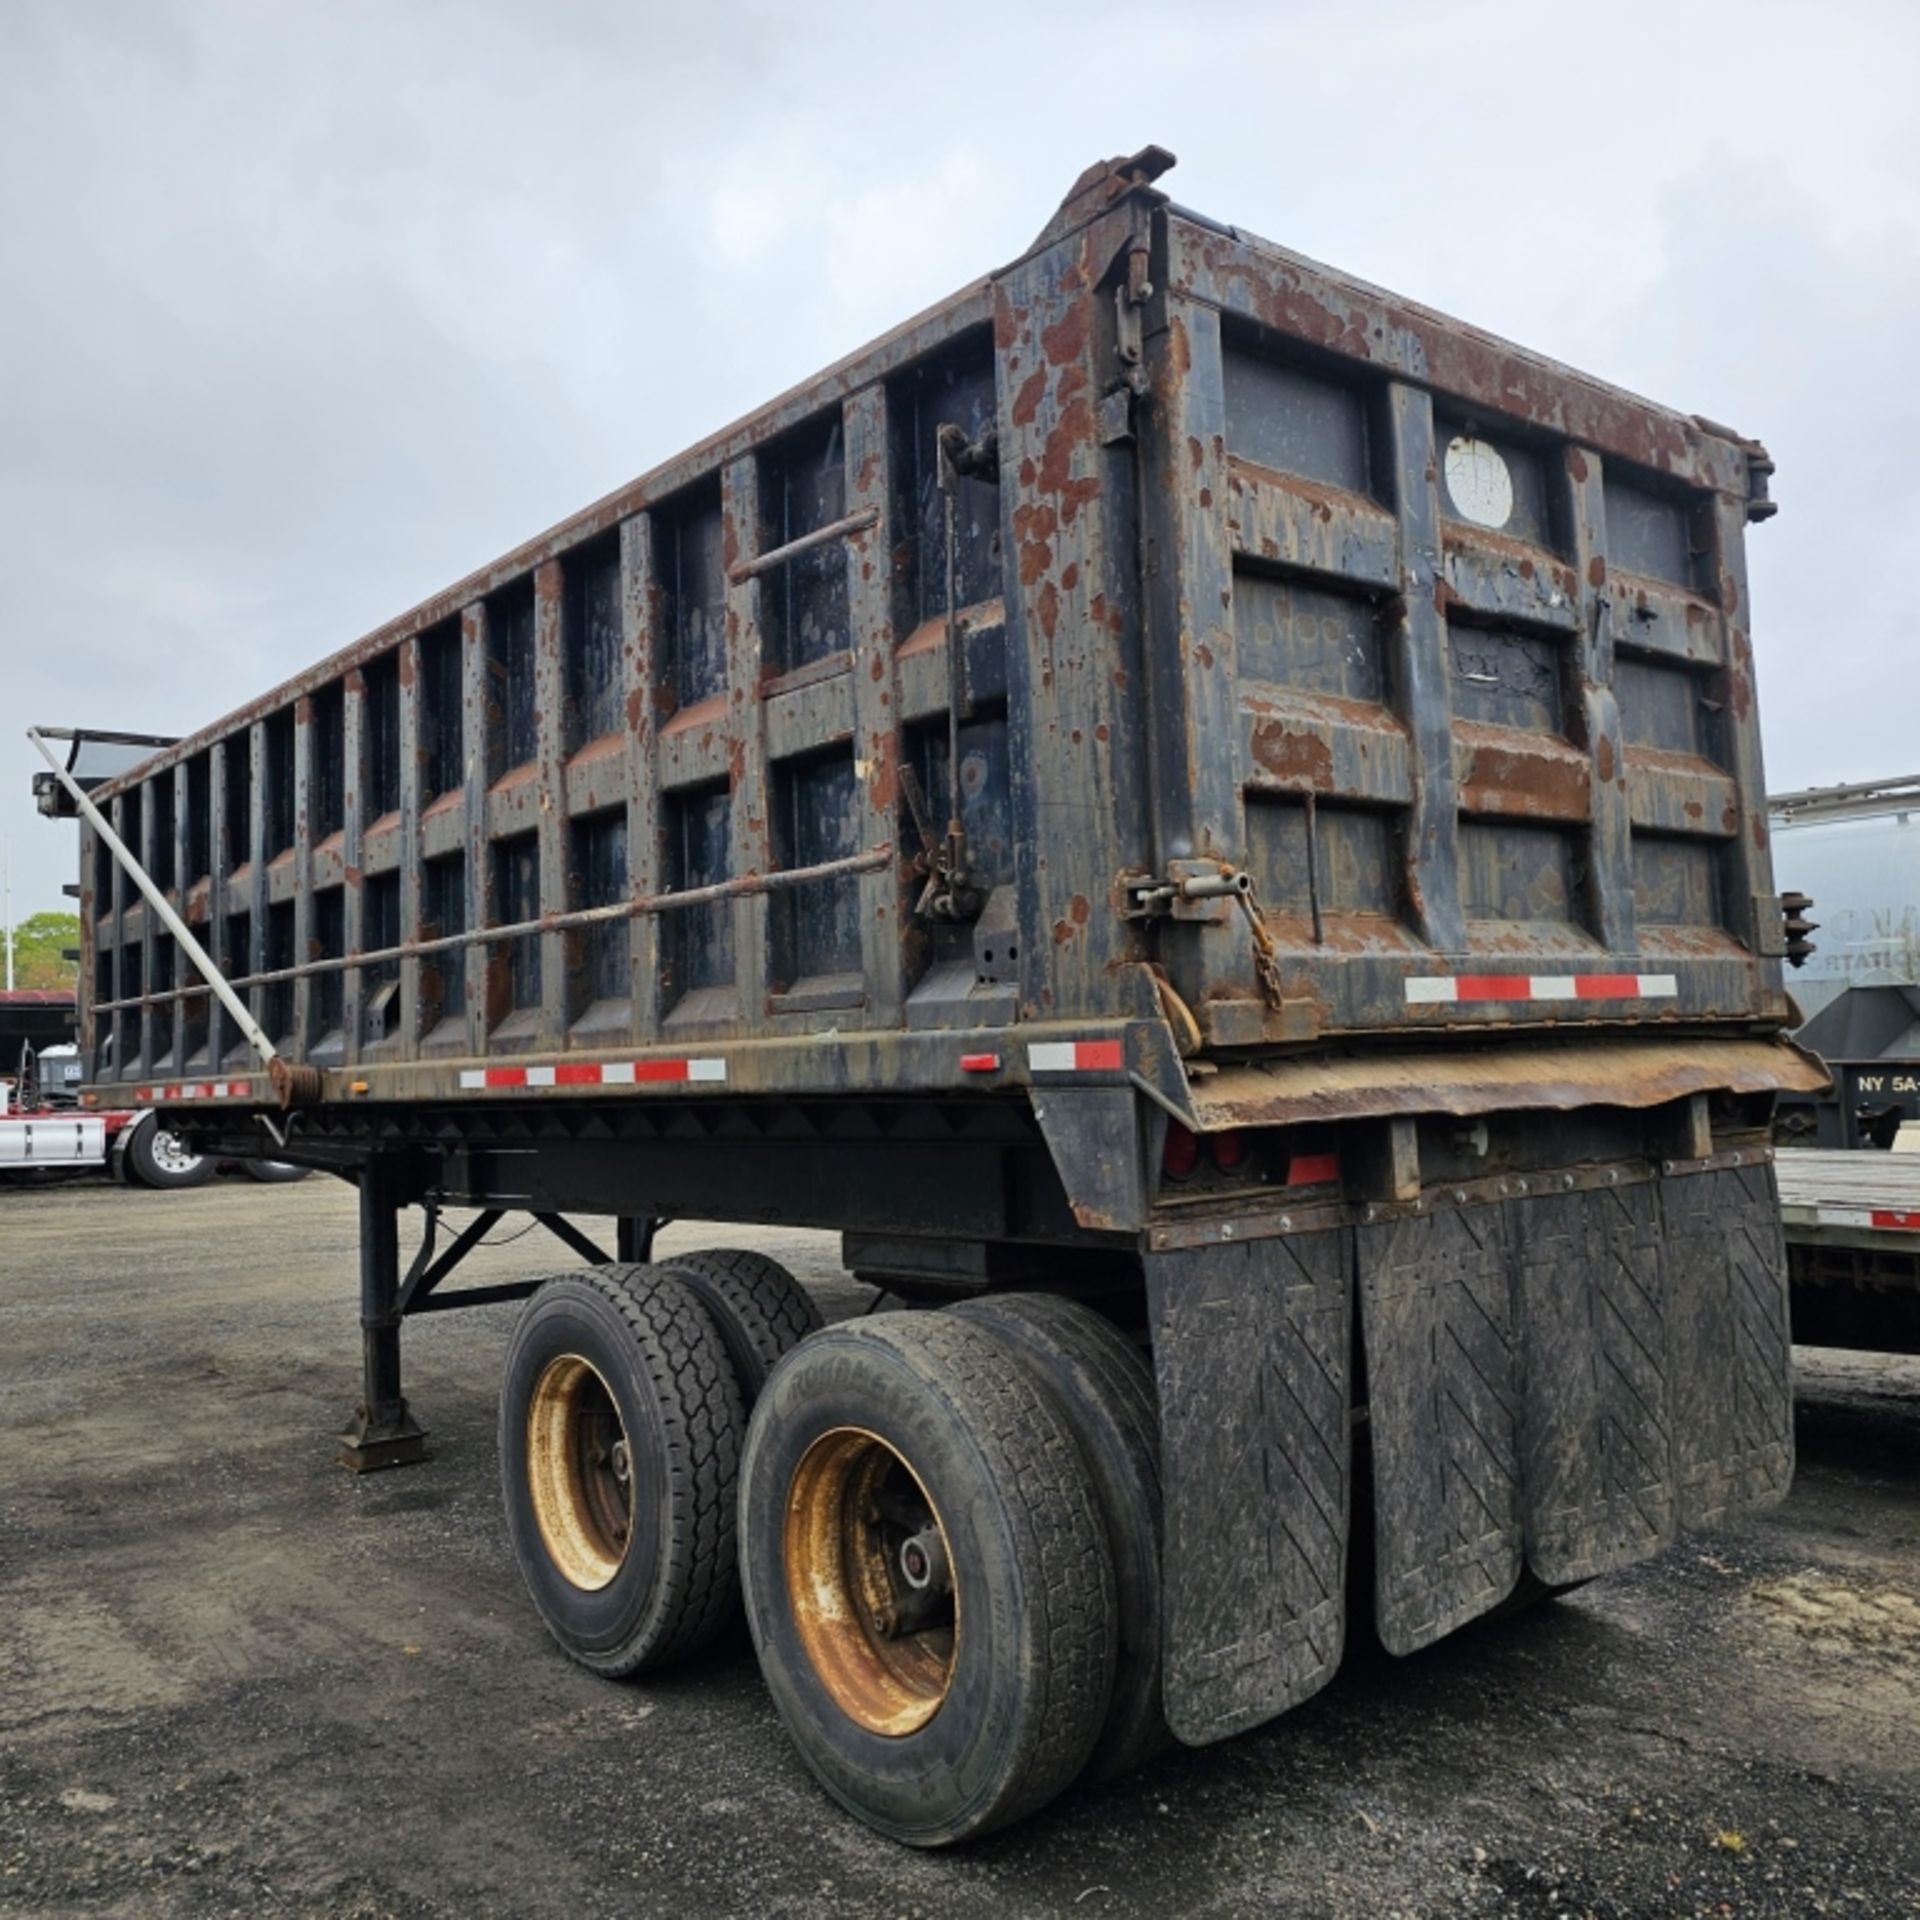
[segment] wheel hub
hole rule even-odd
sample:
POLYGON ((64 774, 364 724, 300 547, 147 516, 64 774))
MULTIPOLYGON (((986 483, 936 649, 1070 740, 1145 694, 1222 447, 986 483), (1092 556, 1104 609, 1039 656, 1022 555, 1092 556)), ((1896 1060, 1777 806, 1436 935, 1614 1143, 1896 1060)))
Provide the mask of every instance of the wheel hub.
POLYGON ((590 1592, 607 1586, 619 1571, 632 1536, 634 1494, 631 1449, 612 1395, 599 1371, 578 1355, 561 1355, 548 1362, 536 1382, 529 1403, 527 1427, 527 1471, 533 1512, 545 1547, 557 1570, 570 1584, 590 1592))
POLYGON ((917 1472, 890 1443, 863 1429, 839 1428, 815 1439, 795 1470, 787 1501, 784 1550, 788 1597, 799 1637, 815 1672, 840 1709, 869 1732, 896 1737, 916 1732, 935 1716, 951 1689, 958 1644, 960 1597, 943 1524, 917 1472))

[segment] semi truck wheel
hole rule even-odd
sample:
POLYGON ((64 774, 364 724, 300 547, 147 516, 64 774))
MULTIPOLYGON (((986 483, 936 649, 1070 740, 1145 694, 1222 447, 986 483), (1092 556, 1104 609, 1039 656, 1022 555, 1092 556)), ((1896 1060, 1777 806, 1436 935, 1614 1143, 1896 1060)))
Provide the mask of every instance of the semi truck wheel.
POLYGON ((737 1609, 735 1548, 737 1476, 744 1410, 725 1346, 704 1306, 685 1284, 663 1275, 642 1284, 604 1267, 554 1278, 533 1295, 510 1341, 500 1411, 499 1448, 506 1513, 514 1552, 536 1608, 559 1644, 577 1661, 602 1675, 623 1676, 681 1657, 708 1641, 737 1609))
POLYGON ((1161 1492, 1157 1404, 1149 1362, 1111 1324, 1087 1306, 1058 1296, 1017 1292, 958 1303, 948 1311, 986 1328, 1035 1379, 1078 1440, 1104 1520, 1115 1576, 1118 1652, 1113 1698, 1085 1777, 1095 1781, 1116 1778, 1166 1749, 1173 1739, 1164 1717, 1161 1672, 1161 1492))
POLYGON ((796 1344, 823 1325, 818 1308, 790 1272, 768 1256, 747 1249, 714 1249, 678 1256, 657 1265, 626 1265, 614 1269, 644 1286, 651 1275, 670 1274, 692 1289, 713 1318, 733 1362, 745 1405, 750 1410, 774 1365, 796 1344))
POLYGON ((283 1161, 250 1159, 245 1159, 236 1163, 242 1173, 260 1183, 291 1183, 308 1178, 312 1169, 283 1161))
POLYGON ((125 1172, 135 1183, 154 1189, 177 1189, 199 1186, 212 1178, 216 1168, 212 1161, 192 1151, 173 1132, 161 1127, 156 1117, 150 1115, 136 1123, 128 1135, 123 1151, 125 1172))
POLYGON ((887 1314, 833 1327, 810 1337, 775 1368, 750 1422, 741 1483, 741 1570, 748 1620, 774 1703, 802 1758, 831 1796, 883 1835, 917 1846, 940 1846, 983 1833, 1037 1810, 1081 1773, 1106 1718, 1115 1662, 1113 1579, 1100 1512, 1075 1440, 1042 1392, 984 1328, 944 1314, 887 1314))

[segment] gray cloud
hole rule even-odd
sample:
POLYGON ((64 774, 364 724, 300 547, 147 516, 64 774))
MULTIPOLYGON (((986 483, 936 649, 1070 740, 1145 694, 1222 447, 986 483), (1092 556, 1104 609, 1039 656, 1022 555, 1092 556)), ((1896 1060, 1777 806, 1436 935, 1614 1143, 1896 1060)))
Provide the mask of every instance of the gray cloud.
POLYGON ((219 0, 15 1, 0 21, 0 826, 12 835, 19 911, 53 903, 71 871, 71 836, 34 820, 19 727, 33 717, 170 731, 201 725, 1021 249, 1086 160, 1155 139, 1181 152, 1177 198, 1619 381, 1769 440, 1786 511, 1754 537, 1756 620, 1770 770, 1780 784, 1896 770, 1913 757, 1895 689, 1920 509, 1904 351, 1920 333, 1920 151, 1912 85, 1920 17, 1910 6, 1622 5, 1599 17, 1520 4, 1142 7, 986 4, 940 16, 885 7, 351 4, 282 9, 219 0))

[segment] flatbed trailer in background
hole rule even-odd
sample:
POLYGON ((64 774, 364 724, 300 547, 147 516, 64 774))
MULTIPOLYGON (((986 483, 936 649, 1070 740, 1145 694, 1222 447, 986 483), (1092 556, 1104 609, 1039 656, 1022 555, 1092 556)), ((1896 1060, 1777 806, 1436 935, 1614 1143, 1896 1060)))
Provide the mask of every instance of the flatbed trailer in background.
POLYGON ((1793 1149, 1778 1155, 1780 1198, 1791 1280, 1794 1336, 1799 1343, 1903 1354, 1920 1353, 1920 1153, 1793 1149))
POLYGON ((625 1674, 688 1653, 744 1604, 776 1706, 808 1765, 862 1819, 918 1845, 981 1833, 1165 1743, 1215 1741, 1308 1698, 1340 1663, 1353 1535, 1364 1532, 1379 1636, 1405 1654, 1521 1595, 1584 1580, 1784 1494, 1792 1469, 1786 1285, 1769 1138, 1775 1096, 1824 1079, 1788 1042, 1752 670, 1744 527, 1770 513, 1765 451, 1171 204, 1155 149, 1088 169, 1027 253, 849 359, 290 682, 89 793, 56 770, 82 831, 88 1098, 149 1101, 210 1151, 273 1152, 359 1181, 365 1393, 343 1451, 361 1469, 418 1459, 423 1437, 400 1390, 404 1318, 504 1292, 441 1284, 502 1212, 531 1212, 591 1264, 525 1285, 501 1403, 502 1492, 528 1590, 561 1645, 596 1671, 625 1674), (648 1265, 659 1216, 832 1227, 855 1274, 928 1306, 826 1330, 789 1276, 737 1251, 648 1265), (618 1220, 611 1261, 570 1216, 618 1220), (441 1252, 442 1206, 483 1211, 441 1252), (399 1220, 426 1222, 403 1274, 399 1220))

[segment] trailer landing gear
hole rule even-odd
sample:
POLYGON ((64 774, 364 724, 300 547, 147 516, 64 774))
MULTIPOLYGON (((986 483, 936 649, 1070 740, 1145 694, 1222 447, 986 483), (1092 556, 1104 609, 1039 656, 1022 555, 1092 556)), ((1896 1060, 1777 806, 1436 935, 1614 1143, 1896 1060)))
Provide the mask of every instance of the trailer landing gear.
MULTIPOLYGON (((428 1459, 427 1432, 414 1418, 401 1391, 400 1339, 402 1322, 413 1315, 528 1298, 542 1284, 538 1278, 442 1291, 441 1284, 503 1218, 504 1208, 485 1208, 438 1252, 439 1201, 418 1165, 404 1156, 374 1156, 359 1174, 360 1313, 363 1345, 363 1390, 361 1400, 339 1441, 338 1462, 351 1472, 364 1473, 416 1464, 428 1459), (400 1270, 398 1221, 402 1208, 423 1203, 427 1220, 419 1249, 404 1276, 400 1270)), ((616 1244, 622 1260, 640 1268, 650 1262, 658 1220, 643 1216, 618 1219, 616 1244)), ((532 1219, 592 1266, 608 1266, 606 1252, 561 1214, 533 1210, 532 1219)), ((730 1275, 735 1287, 766 1286, 754 1273, 730 1275)), ((783 1304, 772 1299, 769 1313, 783 1304)))
POLYGON ((354 1416, 340 1438, 339 1463, 351 1471, 363 1473, 419 1463, 426 1458, 426 1432, 412 1416, 401 1392, 400 1339, 401 1324, 398 1214, 407 1192, 393 1163, 377 1156, 366 1165, 359 1182, 360 1311, 363 1345, 363 1396, 354 1416))

